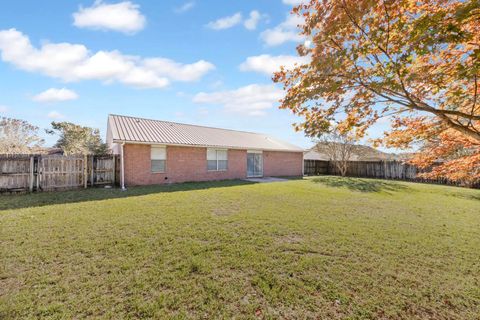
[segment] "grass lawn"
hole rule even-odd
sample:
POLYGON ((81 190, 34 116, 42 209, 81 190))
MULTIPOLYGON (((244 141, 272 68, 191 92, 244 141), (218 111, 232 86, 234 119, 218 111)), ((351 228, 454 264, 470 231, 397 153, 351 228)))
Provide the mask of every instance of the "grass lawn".
POLYGON ((0 319, 51 318, 223 318, 428 319, 480 319, 480 191, 444 186, 334 177, 318 177, 267 184, 255 184, 237 181, 132 188, 126 191, 99 189, 0 197, 0 319))

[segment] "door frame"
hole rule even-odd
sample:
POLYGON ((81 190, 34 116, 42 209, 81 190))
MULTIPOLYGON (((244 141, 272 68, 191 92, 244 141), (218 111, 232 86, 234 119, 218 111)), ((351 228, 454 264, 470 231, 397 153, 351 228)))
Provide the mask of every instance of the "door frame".
POLYGON ((247 150, 246 164, 247 166, 246 174, 247 178, 254 178, 263 177, 264 173, 264 162, 263 151, 259 150, 247 150), (248 164, 248 154, 251 154, 260 155, 261 163, 261 172, 262 173, 258 174, 249 175, 248 164))

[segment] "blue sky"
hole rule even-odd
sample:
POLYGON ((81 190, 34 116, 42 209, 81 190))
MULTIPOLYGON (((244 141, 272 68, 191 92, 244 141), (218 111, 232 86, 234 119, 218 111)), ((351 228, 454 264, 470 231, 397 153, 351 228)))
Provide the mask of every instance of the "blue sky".
MULTIPOLYGON (((303 41, 295 27, 298 21, 288 14, 296 0, 222 1, 205 0, 169 1, 18 1, 5 2, 0 13, 0 111, 2 115, 26 120, 42 128, 48 128, 51 121, 67 121, 100 128, 104 137, 107 117, 110 113, 267 133, 303 147, 311 146, 311 139, 293 131, 291 124, 299 120, 288 111, 278 109, 278 100, 283 94, 281 87, 272 84, 270 73, 282 64, 290 64, 303 61, 296 55, 295 46, 303 41)), ((46 145, 52 145, 57 138, 49 136, 46 145)), ((382 123, 375 130, 380 131, 382 123)))

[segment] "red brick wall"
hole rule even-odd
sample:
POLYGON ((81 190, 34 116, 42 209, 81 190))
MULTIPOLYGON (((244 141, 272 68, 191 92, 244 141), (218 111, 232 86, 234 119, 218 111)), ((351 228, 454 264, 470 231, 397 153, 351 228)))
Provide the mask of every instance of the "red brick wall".
MULTIPOLYGON (((167 146, 166 173, 151 173, 150 153, 151 147, 145 144, 126 144, 124 147, 125 171, 125 184, 130 186, 135 185, 142 185, 183 182, 190 181, 200 181, 234 179, 241 179, 246 178, 246 150, 240 150, 228 149, 228 171, 207 171, 206 148, 194 147, 167 146)), ((303 162, 302 153, 284 152, 264 152, 264 176, 298 176, 302 174, 302 164, 303 162)))
POLYGON ((264 176, 303 176, 303 152, 287 152, 263 151, 264 169, 264 176))
POLYGON ((246 151, 238 150, 228 150, 228 171, 207 171, 206 148, 190 147, 167 146, 167 157, 165 173, 151 173, 150 151, 151 149, 150 145, 136 144, 127 144, 124 146, 125 162, 125 181, 126 185, 143 185, 192 181, 201 181, 231 179, 245 178, 246 170, 246 151))

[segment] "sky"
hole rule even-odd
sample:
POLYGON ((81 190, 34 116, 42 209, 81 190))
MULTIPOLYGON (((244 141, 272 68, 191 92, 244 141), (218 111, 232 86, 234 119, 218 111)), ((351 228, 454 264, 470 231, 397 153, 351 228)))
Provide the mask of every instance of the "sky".
MULTIPOLYGON (((72 0, 30 1, 17 0, 3 3, 0 13, 0 114, 7 117, 23 119, 41 128, 47 147, 53 145, 57 137, 43 134, 53 121, 67 121, 100 129, 104 138, 108 114, 118 114, 170 121, 265 133, 305 148, 312 146, 312 140, 293 129, 292 124, 301 121, 288 110, 279 110, 279 100, 284 94, 282 87, 271 82, 271 74, 282 65, 290 66, 306 61, 296 54, 295 46, 305 41, 297 32, 298 19, 289 13, 298 0, 244 0, 240 1, 210 0, 166 1, 76 1, 72 0)), ((383 131, 384 124, 380 123, 371 130, 371 138, 383 131)))

